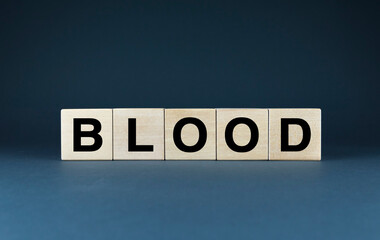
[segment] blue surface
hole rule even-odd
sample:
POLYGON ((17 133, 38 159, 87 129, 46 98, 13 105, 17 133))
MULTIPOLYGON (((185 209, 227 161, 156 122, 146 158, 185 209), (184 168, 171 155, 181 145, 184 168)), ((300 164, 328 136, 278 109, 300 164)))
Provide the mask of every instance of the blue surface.
POLYGON ((121 239, 264 239, 380 239, 380 110, 380 43, 380 1, 196 1, 47 1, 1 0, 0 5, 0 67, 0 110, 0 240, 121 239), (59 160, 60 130, 60 108, 115 108, 321 108, 323 117, 323 162, 145 162, 63 162, 59 160), (355 147, 333 148, 334 144, 355 147), (357 146, 375 147, 363 149, 357 146))
POLYGON ((366 154, 329 155, 320 162, 281 162, 259 161, 254 162, 178 161, 150 161, 76 162, 60 161, 58 154, 54 152, 43 154, 39 150, 21 151, 8 149, 0 152, 0 239, 249 239, 256 237, 271 239, 380 239, 380 170, 379 151, 362 151, 366 154))

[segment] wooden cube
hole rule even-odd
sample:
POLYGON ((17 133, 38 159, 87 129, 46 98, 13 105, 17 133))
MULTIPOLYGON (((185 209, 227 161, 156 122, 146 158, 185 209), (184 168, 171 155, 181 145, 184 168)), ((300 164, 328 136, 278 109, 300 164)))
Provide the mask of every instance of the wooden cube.
POLYGON ((268 160, 268 109, 217 109, 217 160, 268 160))
POLYGON ((61 156, 62 160, 112 160, 112 109, 63 109, 61 112, 61 156))
POLYGON ((165 109, 165 160, 216 160, 216 109, 165 109))
POLYGON ((321 109, 269 109, 269 160, 321 160, 321 109))
POLYGON ((164 109, 113 109, 113 126, 114 132, 113 136, 114 152, 114 160, 164 160, 164 109))

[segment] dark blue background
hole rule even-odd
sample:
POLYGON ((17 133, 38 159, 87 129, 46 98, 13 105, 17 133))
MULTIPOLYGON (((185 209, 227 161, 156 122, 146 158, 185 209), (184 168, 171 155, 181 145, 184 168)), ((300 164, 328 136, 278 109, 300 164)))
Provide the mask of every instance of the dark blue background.
POLYGON ((2 112, 0 120, 0 239, 65 239, 69 238, 164 239, 222 239, 259 237, 299 239, 354 238, 379 239, 380 194, 379 133, 380 25, 379 4, 373 1, 267 1, 260 3, 249 1, 103 1, 0 1, 0 105, 2 112), (114 107, 234 107, 238 108, 303 107, 321 108, 323 117, 323 162, 60 162, 60 108, 110 108, 114 107))

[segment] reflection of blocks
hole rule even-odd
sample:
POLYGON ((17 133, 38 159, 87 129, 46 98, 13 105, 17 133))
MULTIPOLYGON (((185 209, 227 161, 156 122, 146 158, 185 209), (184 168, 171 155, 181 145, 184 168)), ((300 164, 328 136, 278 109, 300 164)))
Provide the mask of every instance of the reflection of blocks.
POLYGON ((321 109, 269 109, 269 160, 321 160, 321 109))
POLYGON ((268 109, 217 109, 217 160, 268 160, 268 109))
POLYGON ((113 109, 114 148, 114 160, 164 160, 164 109, 113 109))
POLYGON ((61 112, 61 156, 62 160, 112 160, 112 109, 63 109, 61 112), (74 138, 74 131, 81 134, 76 134, 76 138, 74 138))
POLYGON ((215 109, 165 109, 165 160, 216 160, 216 136, 215 127, 216 129, 215 109))

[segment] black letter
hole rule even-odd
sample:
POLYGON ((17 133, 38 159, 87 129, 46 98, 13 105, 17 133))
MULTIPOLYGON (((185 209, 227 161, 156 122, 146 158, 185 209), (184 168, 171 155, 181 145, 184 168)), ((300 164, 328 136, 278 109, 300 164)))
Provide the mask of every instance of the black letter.
POLYGON ((196 152, 203 148, 206 142, 207 138, 207 132, 206 127, 201 120, 191 117, 186 117, 188 118, 184 118, 177 122, 177 123, 174 127, 173 133, 173 137, 175 145, 181 150, 185 152, 196 152), (188 146, 183 143, 181 138, 181 134, 182 128, 187 124, 193 124, 198 128, 199 134, 199 138, 197 143, 193 146, 188 146))
POLYGON ((136 142, 136 119, 132 118, 129 118, 128 121, 128 151, 137 151, 152 152, 153 150, 153 145, 137 145, 136 142))
POLYGON ((236 152, 248 152, 252 150, 256 145, 258 141, 259 137, 259 133, 258 128, 254 121, 250 120, 252 119, 241 117, 239 117, 232 120, 227 124, 225 132, 225 139, 227 144, 230 149, 236 152), (240 146, 235 143, 233 139, 233 131, 237 124, 243 124, 247 125, 250 129, 251 134, 251 138, 247 145, 243 146, 240 146))
POLYGON ((281 151, 301 151, 305 149, 308 145, 310 141, 311 137, 311 132, 310 128, 308 124, 305 120, 296 118, 283 118, 285 119, 281 119, 281 151), (300 143, 301 144, 289 146, 289 125, 292 124, 300 125, 303 131, 303 138, 300 143))
POLYGON ((77 119, 73 119, 73 130, 74 130, 73 134, 74 151, 95 151, 99 149, 102 145, 102 139, 99 133, 101 130, 101 124, 98 120, 89 118, 75 118, 77 119), (82 145, 81 142, 81 138, 83 137, 91 137, 95 140, 93 145, 82 145), (91 131, 81 131, 81 125, 85 125, 85 124, 89 125, 93 125, 94 129, 91 131))

